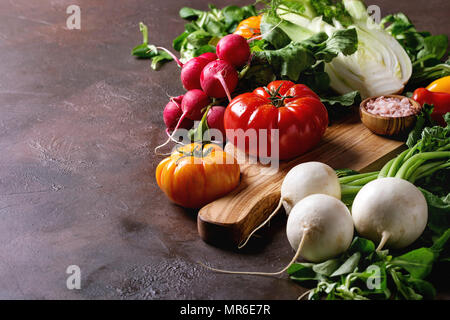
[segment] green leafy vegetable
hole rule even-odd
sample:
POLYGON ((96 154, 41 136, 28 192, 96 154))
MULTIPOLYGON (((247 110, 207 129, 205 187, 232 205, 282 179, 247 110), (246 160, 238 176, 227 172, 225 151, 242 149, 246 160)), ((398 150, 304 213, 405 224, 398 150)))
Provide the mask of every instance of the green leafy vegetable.
POLYGON ((239 22, 251 16, 257 15, 256 8, 252 5, 240 7, 232 5, 219 9, 213 5, 209 5, 209 11, 203 11, 185 7, 181 9, 179 13, 181 18, 189 21, 185 26, 185 31, 176 38, 173 43, 174 49, 180 52, 180 60, 184 62, 205 52, 215 52, 215 46, 221 37, 233 32, 236 28, 239 22))
POLYGON ((410 273, 411 277, 418 279, 423 279, 431 272, 432 264, 435 260, 435 255, 433 251, 429 248, 420 248, 406 253, 391 260, 391 265, 401 267, 406 270, 410 273))
POLYGON ((352 107, 359 104, 361 101, 361 97, 358 91, 354 91, 338 96, 326 96, 322 95, 321 98, 322 103, 324 104, 328 111, 330 119, 336 118, 340 115, 345 114, 352 110, 352 107))
POLYGON ((325 56, 326 66, 325 70, 329 76, 331 88, 339 94, 344 94, 358 90, 363 98, 396 92, 401 90, 410 77, 412 70, 412 65, 408 55, 401 45, 380 25, 376 24, 368 14, 367 9, 362 1, 354 0, 333 1, 329 0, 300 0, 294 1, 283 0, 271 2, 272 10, 265 14, 275 15, 281 22, 277 27, 287 34, 292 41, 301 42, 320 32, 330 34, 339 30, 344 31, 355 29, 358 39, 356 54, 340 55, 330 61, 325 56), (295 2, 301 6, 292 6, 292 2, 295 2))
POLYGON ((173 60, 170 55, 163 51, 158 51, 156 47, 148 43, 148 28, 144 23, 140 22, 139 26, 143 36, 143 43, 135 47, 132 51, 132 55, 136 56, 139 58, 148 59, 152 59, 152 63, 151 65, 152 69, 157 69, 158 65, 163 62, 173 60))
POLYGON ((337 31, 329 37, 325 32, 318 33, 302 42, 291 42, 281 49, 258 51, 253 53, 253 58, 252 65, 255 65, 268 63, 272 68, 275 74, 282 78, 286 78, 295 81, 302 81, 301 73, 313 67, 321 61, 330 61, 340 53, 348 55, 352 53, 356 50, 357 42, 357 36, 354 28, 342 31, 337 31))
MULTIPOLYGON (((444 116, 448 126, 424 126, 429 124, 428 118, 433 106, 425 106, 424 112, 419 119, 417 127, 409 137, 407 149, 391 160, 378 172, 358 173, 348 169, 336 170, 341 184, 342 201, 350 206, 355 196, 365 184, 379 177, 397 177, 409 180, 417 185, 425 197, 428 207, 428 220, 426 229, 413 248, 391 253, 387 251, 376 251, 373 241, 356 237, 347 252, 340 257, 322 263, 319 269, 314 265, 308 267, 317 274, 309 274, 311 279, 316 278, 315 285, 309 295, 309 299, 405 299, 410 300, 433 299, 437 293, 434 287, 428 280, 432 277, 435 266, 450 261, 450 184, 450 113, 444 116), (332 268, 334 273, 316 271, 327 270, 332 268)), ((303 282, 299 279, 292 277, 292 280, 303 282)))
POLYGON ((415 125, 415 127, 410 132, 407 139, 406 144, 409 148, 411 148, 418 142, 421 137, 423 129, 428 126, 428 127, 433 125, 434 124, 431 118, 431 112, 432 114, 434 108, 432 105, 424 104, 421 109, 420 114, 417 115, 417 119, 415 125))
POLYGON ((286 271, 292 280, 312 288, 309 292, 309 299, 315 300, 324 298, 330 300, 402 299, 411 300, 434 299, 436 292, 432 284, 423 279, 428 276, 450 237, 450 229, 430 247, 419 248, 394 257, 386 251, 375 251, 375 244, 367 239, 356 237, 348 251, 340 256, 318 264, 306 263, 295 263, 286 271))
POLYGON ((419 32, 405 14, 401 13, 389 15, 382 19, 381 24, 392 36, 396 38, 408 54, 413 64, 413 72, 407 86, 407 90, 414 89, 418 87, 423 86, 438 78, 450 75, 450 62, 441 63, 441 59, 445 57, 448 53, 448 37, 445 35, 432 35, 428 32, 419 32))

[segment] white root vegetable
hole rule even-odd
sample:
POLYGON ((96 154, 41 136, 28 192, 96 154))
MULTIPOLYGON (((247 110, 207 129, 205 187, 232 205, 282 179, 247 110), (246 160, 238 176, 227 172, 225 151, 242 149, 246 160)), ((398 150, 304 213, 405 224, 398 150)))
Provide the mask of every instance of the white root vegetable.
POLYGON ((335 171, 329 166, 320 162, 306 162, 296 166, 290 170, 284 179, 281 188, 281 201, 288 216, 291 210, 299 201, 312 194, 323 194, 331 196, 337 199, 341 199, 341 189, 338 177, 335 171))
POLYGON ((362 236, 379 243, 377 250, 381 250, 384 247, 398 249, 406 247, 418 239, 423 232, 426 226, 428 218, 428 209, 426 200, 421 191, 410 182, 402 179, 389 177, 390 178, 383 178, 372 181, 363 187, 358 193, 354 200, 352 207, 352 215, 356 230, 362 236))
POLYGON ((344 203, 332 196, 321 194, 315 194, 307 197, 296 204, 292 210, 288 218, 286 231, 288 239, 293 249, 296 250, 303 241, 303 247, 300 255, 307 260, 311 262, 322 262, 334 257, 346 251, 349 247, 353 239, 354 231, 353 221, 350 212, 344 203))
POLYGON ((325 194, 340 199, 341 197, 341 190, 339 180, 334 170, 329 166, 320 162, 305 162, 294 167, 288 172, 283 181, 281 188, 281 196, 278 205, 265 221, 252 231, 243 243, 239 245, 239 249, 245 246, 254 233, 268 223, 281 207, 282 204, 288 216, 293 207, 301 200, 306 197, 313 194, 325 194))
POLYGON ((331 196, 320 194, 317 194, 306 197, 294 206, 288 219, 286 232, 289 241, 292 247, 296 252, 289 264, 279 271, 271 273, 265 272, 257 272, 231 271, 212 268, 203 264, 202 265, 211 270, 224 273, 235 274, 262 275, 277 275, 284 272, 301 256, 311 262, 322 262, 338 255, 346 251, 352 242, 354 231, 353 221, 349 211, 345 205, 339 200, 331 196))

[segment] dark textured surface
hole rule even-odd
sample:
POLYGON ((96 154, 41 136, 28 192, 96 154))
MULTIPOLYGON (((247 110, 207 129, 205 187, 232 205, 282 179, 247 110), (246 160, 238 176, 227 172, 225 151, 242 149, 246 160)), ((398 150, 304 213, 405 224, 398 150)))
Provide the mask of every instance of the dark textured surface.
MULTIPOLYGON (((284 217, 277 217, 265 235, 266 240, 254 240, 249 248, 239 252, 216 248, 206 244, 199 239, 196 228, 196 214, 171 204, 159 190, 154 180, 154 170, 161 159, 153 154, 153 148, 165 140, 162 110, 169 96, 183 93, 175 63, 168 64, 159 72, 150 71, 149 61, 134 59, 130 54, 131 48, 142 41, 137 22, 143 21, 148 24, 152 42, 169 47, 173 38, 182 32, 184 23, 178 16, 179 8, 186 5, 205 10, 208 1, 147 1, 76 1, 81 8, 81 30, 66 30, 66 8, 75 1, 5 0, 0 2, 0 292, 0 298, 122 299, 294 299, 304 290, 285 278, 234 276, 212 273, 201 268, 195 261, 205 261, 222 268, 270 271, 278 269, 290 260, 292 253, 284 234, 284 217), (71 291, 66 288, 66 267, 74 264, 80 266, 82 274, 81 289, 71 291)), ((381 6, 383 15, 400 11, 407 13, 420 30, 448 34, 450 5, 449 0, 412 1, 408 0, 388 1, 370 1, 381 6)), ((211 1, 221 8, 227 1, 211 1)), ((241 5, 247 1, 234 1, 241 5)))

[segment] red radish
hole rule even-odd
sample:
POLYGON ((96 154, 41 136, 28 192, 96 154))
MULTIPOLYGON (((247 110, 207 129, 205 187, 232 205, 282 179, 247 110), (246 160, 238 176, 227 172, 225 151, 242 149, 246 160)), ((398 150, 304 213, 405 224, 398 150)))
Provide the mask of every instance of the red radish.
POLYGON ((186 92, 184 96, 181 104, 181 108, 183 112, 182 118, 186 117, 192 120, 201 120, 202 116, 202 110, 207 107, 210 102, 209 97, 201 90, 197 89, 193 89, 186 92))
POLYGON ((207 124, 210 129, 216 129, 220 131, 222 135, 222 142, 225 138, 224 117, 225 109, 227 108, 220 106, 212 106, 209 110, 207 114, 207 124))
MULTIPOLYGON (((157 153, 157 150, 169 143, 173 138, 174 135, 186 118, 190 120, 200 120, 202 117, 202 110, 207 107, 210 102, 209 97, 201 90, 197 89, 193 89, 185 93, 181 101, 180 108, 182 112, 174 128, 172 134, 168 138, 166 142, 156 147, 154 151, 157 153)), ((176 100, 172 100, 173 104, 177 104, 176 100)))
POLYGON ((184 64, 170 51, 163 47, 157 47, 158 50, 162 50, 169 54, 174 60, 177 64, 182 70, 180 75, 181 81, 183 85, 186 90, 201 89, 200 80, 200 75, 203 69, 210 61, 214 60, 218 57, 213 53, 213 56, 204 54, 198 57, 190 59, 189 61, 184 64))
POLYGON ((221 59, 227 61, 235 67, 240 67, 244 65, 248 62, 251 53, 249 45, 246 39, 240 35, 234 34, 229 34, 221 39, 217 44, 216 48, 217 56, 221 59))
MULTIPOLYGON (((170 132, 174 131, 175 127, 176 127, 179 120, 182 115, 181 102, 184 96, 185 95, 180 96, 171 98, 167 104, 165 108, 163 113, 163 117, 166 127, 166 133, 169 135, 170 132)), ((189 129, 193 126, 193 121, 187 118, 186 118, 180 123, 179 127, 189 129)))
POLYGON ((191 59, 182 66, 181 74, 180 77, 183 85, 186 90, 201 89, 200 80, 200 75, 203 69, 203 68, 211 61, 207 59, 202 57, 197 57, 191 59))
POLYGON ((238 73, 230 63, 224 60, 219 59, 211 62, 206 65, 203 69, 201 73, 200 80, 201 86, 203 90, 207 95, 211 97, 218 98, 228 97, 229 101, 231 101, 231 96, 230 92, 233 92, 237 85, 238 81, 238 73))
POLYGON ((207 52, 202 54, 198 57, 204 58, 210 61, 213 61, 218 59, 218 57, 216 53, 211 52, 207 52))

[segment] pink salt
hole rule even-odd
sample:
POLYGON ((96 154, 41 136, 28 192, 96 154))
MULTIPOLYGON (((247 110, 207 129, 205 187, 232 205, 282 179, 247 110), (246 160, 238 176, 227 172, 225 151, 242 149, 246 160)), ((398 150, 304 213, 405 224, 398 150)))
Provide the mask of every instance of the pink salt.
POLYGON ((368 101, 366 105, 366 110, 371 113, 376 115, 390 117, 401 117, 408 116, 414 114, 414 110, 408 98, 401 98, 388 97, 382 96, 375 99, 368 101))

